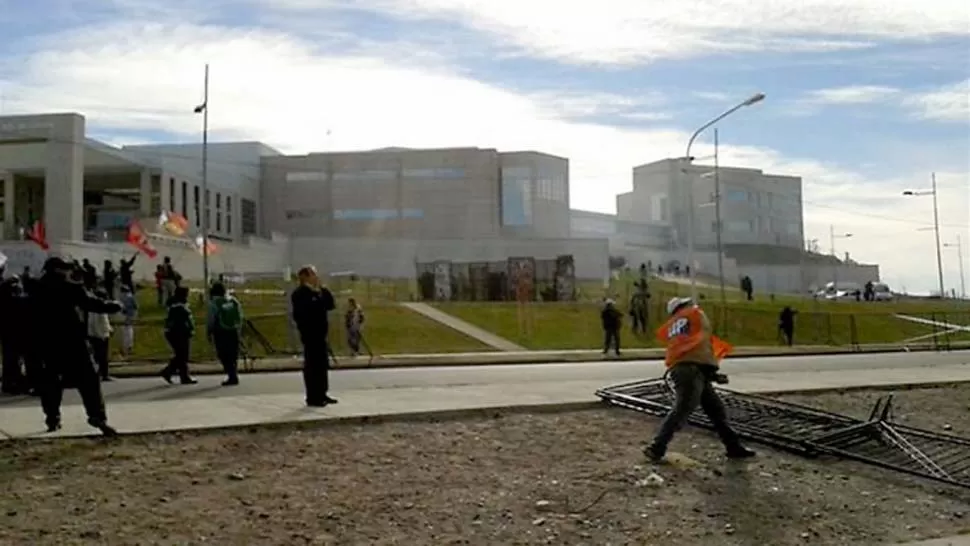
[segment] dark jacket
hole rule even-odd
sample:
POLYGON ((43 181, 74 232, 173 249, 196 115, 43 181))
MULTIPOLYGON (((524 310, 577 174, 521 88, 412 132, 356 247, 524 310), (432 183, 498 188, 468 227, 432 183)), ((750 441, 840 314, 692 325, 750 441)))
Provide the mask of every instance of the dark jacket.
POLYGON ((293 319, 300 333, 301 340, 304 345, 312 344, 317 341, 326 341, 329 327, 328 313, 336 308, 335 301, 331 292, 326 288, 314 289, 307 286, 299 286, 293 291, 291 298, 293 319))
POLYGON ((617 330, 621 327, 622 317, 622 313, 612 305, 608 305, 602 310, 601 315, 602 326, 604 330, 617 330))
POLYGON ((87 313, 113 314, 121 311, 121 305, 117 302, 96 297, 80 283, 67 280, 54 273, 45 273, 37 283, 35 291, 30 296, 30 302, 36 314, 33 314, 35 331, 42 332, 48 341, 39 347, 48 365, 74 365, 85 359, 90 360, 91 356, 88 344, 87 313))

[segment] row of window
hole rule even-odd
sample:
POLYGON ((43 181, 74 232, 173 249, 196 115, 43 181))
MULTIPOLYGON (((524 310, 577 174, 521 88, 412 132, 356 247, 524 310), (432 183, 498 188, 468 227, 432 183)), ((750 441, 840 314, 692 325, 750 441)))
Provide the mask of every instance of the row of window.
POLYGON ((420 169, 386 170, 366 170, 346 172, 335 172, 330 175, 325 171, 289 172, 284 176, 287 183, 310 182, 324 182, 331 178, 333 181, 374 182, 385 182, 397 180, 399 173, 403 179, 428 180, 457 180, 464 179, 466 175, 465 168, 421 168, 420 169))
MULTIPOLYGON (((798 235, 800 232, 800 224, 796 222, 787 221, 770 218, 765 221, 759 219, 741 220, 729 220, 722 223, 724 231, 738 233, 782 233, 792 235, 798 235)), ((712 222, 711 227, 711 232, 716 232, 718 228, 717 222, 712 222)))
POLYGON ((552 201, 565 202, 567 198, 567 185, 565 176, 560 173, 544 173, 540 171, 537 176, 536 181, 536 192, 537 198, 552 201))
POLYGON ((531 169, 519 167, 502 168, 501 195, 501 206, 502 226, 527 226, 533 223, 533 212, 531 182, 531 169))
MULTIPOLYGON (((749 203, 764 208, 782 210, 786 210, 797 209, 799 205, 798 199, 785 195, 768 192, 761 192, 745 190, 730 189, 724 192, 724 199, 729 202, 742 203, 749 203)), ((713 191, 710 195, 711 202, 715 199, 713 191)))
MULTIPOLYGON (((333 220, 364 220, 368 221, 377 220, 410 219, 423 219, 424 211, 420 209, 406 208, 404 209, 338 209, 333 211, 333 220)), ((329 216, 329 212, 324 210, 309 210, 290 210, 285 212, 286 219, 303 219, 320 218, 325 219, 329 216)))
MULTIPOLYGON (((179 185, 173 177, 168 180, 169 206, 174 212, 178 212, 187 219, 194 222, 196 228, 202 229, 202 198, 200 186, 192 184, 192 209, 189 208, 189 183, 183 180, 179 185), (180 195, 181 199, 177 199, 177 189, 180 185, 180 195)), ((212 190, 206 190, 204 197, 205 208, 208 216, 207 221, 210 232, 221 233, 232 236, 233 232, 233 199, 231 195, 225 195, 221 192, 216 191, 214 200, 215 218, 213 223, 212 190)), ((256 205, 254 201, 247 199, 241 199, 241 211, 242 235, 249 235, 255 234, 257 230, 256 213, 256 205)))

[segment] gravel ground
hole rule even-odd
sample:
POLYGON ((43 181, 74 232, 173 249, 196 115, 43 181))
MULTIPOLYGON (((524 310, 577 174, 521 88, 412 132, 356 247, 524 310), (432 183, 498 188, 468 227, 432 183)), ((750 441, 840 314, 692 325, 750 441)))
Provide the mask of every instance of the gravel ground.
MULTIPOLYGON (((82 440, 0 444, 0 545, 146 544, 295 545, 303 544, 386 545, 609 545, 638 544, 742 546, 808 544, 881 544, 955 534, 970 527, 970 494, 849 462, 810 461, 760 448, 760 458, 746 463, 725 462, 715 438, 705 432, 687 429, 674 441, 671 464, 655 468, 644 463, 638 449, 657 424, 657 420, 621 409, 601 409, 560 414, 490 415, 460 421, 383 424, 135 437, 114 441, 82 440)), ((910 424, 940 428, 949 423, 954 433, 970 436, 967 420, 969 388, 909 390, 898 394, 898 416, 910 424)), ((789 400, 865 416, 878 394, 854 393, 845 395, 787 396, 789 400)))

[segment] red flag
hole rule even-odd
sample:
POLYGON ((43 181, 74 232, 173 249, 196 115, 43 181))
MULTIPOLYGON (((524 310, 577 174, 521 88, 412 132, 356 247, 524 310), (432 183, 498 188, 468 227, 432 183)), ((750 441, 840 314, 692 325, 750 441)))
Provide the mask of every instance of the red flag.
POLYGON ((204 240, 201 234, 196 237, 194 242, 196 250, 201 254, 208 256, 211 256, 219 251, 219 247, 215 243, 210 240, 204 240))
POLYGON ((127 242, 145 254, 150 258, 155 258, 157 255, 157 250, 151 245, 145 232, 137 221, 132 221, 128 226, 127 242))
POLYGON ((49 250, 49 244, 47 243, 44 225, 42 221, 36 221, 29 230, 25 230, 24 234, 27 239, 35 243, 45 251, 49 250))

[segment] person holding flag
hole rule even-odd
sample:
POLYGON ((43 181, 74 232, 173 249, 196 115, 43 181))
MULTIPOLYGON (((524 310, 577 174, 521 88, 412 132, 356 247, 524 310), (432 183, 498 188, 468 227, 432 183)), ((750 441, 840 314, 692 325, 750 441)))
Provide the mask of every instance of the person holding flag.
POLYGON ((729 425, 725 408, 713 384, 717 382, 726 382, 726 378, 719 373, 719 361, 733 350, 730 345, 713 335, 710 321, 704 312, 692 299, 675 297, 668 301, 666 308, 669 318, 657 332, 658 339, 666 345, 665 364, 674 389, 674 405, 662 423, 651 444, 643 449, 645 456, 653 462, 661 462, 676 431, 686 423, 690 415, 700 406, 710 421, 726 448, 726 456, 731 459, 743 459, 752 457, 756 454, 742 445, 737 434, 729 425))

